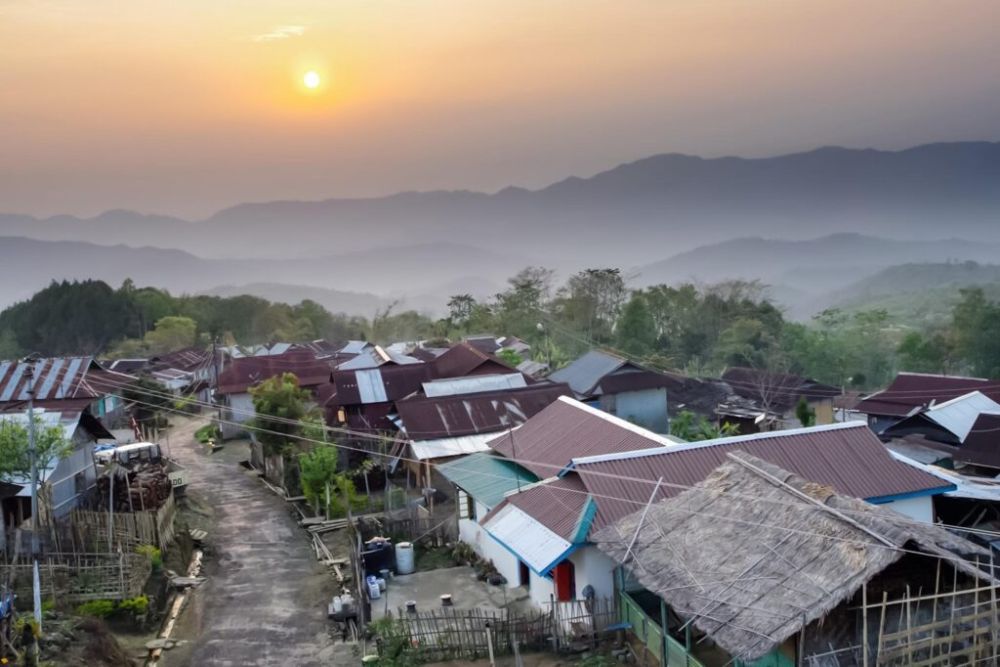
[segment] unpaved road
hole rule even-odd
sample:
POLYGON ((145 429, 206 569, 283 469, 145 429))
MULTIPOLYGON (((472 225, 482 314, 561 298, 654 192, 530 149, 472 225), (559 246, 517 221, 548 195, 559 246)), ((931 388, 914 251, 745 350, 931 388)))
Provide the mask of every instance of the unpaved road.
POLYGON ((192 644, 164 654, 166 667, 237 666, 255 665, 304 666, 333 664, 334 643, 328 633, 325 605, 333 594, 332 579, 317 562, 303 530, 295 523, 287 503, 266 489, 261 482, 238 465, 250 456, 245 444, 227 444, 223 450, 209 456, 193 438, 194 431, 206 422, 174 417, 169 440, 170 454, 189 470, 191 505, 211 508, 203 520, 195 523, 209 531, 205 574, 209 581, 197 590, 185 610, 177 630, 179 639, 188 639, 192 644))

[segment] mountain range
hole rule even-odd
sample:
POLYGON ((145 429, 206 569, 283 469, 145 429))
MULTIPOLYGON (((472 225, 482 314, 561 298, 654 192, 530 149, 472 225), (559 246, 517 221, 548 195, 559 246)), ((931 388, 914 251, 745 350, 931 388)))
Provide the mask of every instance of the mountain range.
POLYGON ((622 165, 587 178, 571 177, 536 191, 511 187, 492 194, 463 191, 408 192, 379 198, 241 203, 197 222, 118 210, 85 220, 66 215, 43 219, 20 215, 0 215, 0 236, 180 249, 201 257, 240 259, 251 257, 317 258, 385 247, 447 243, 496 248, 542 257, 559 265, 608 265, 606 258, 628 258, 630 265, 646 264, 704 244, 751 235, 784 239, 808 239, 836 232, 858 232, 876 236, 930 240, 946 234, 1000 242, 1000 142, 961 142, 924 145, 898 151, 830 147, 772 158, 704 158, 677 154, 658 155, 622 165))

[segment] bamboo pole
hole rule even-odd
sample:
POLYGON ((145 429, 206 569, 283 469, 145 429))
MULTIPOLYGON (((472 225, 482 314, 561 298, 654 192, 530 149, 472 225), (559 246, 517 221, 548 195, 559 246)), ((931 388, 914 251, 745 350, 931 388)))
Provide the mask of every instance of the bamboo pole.
POLYGON ((862 588, 862 657, 863 667, 869 667, 869 656, 868 603, 868 590, 867 581, 865 581, 862 588))

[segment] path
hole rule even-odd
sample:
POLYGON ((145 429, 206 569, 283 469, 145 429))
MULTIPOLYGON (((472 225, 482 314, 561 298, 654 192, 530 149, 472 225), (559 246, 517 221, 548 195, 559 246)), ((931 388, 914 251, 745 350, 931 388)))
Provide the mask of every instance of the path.
MULTIPOLYGON (((212 517, 208 524, 210 553, 205 572, 209 581, 198 589, 181 622, 181 632, 194 642, 184 664, 195 666, 210 665, 220 667, 253 665, 306 666, 332 664, 334 645, 327 632, 326 605, 334 588, 328 573, 317 562, 303 532, 289 512, 288 504, 266 489, 261 482, 238 465, 250 455, 245 444, 227 444, 223 450, 209 456, 192 435, 205 421, 173 418, 175 426, 170 435, 171 455, 189 470, 192 502, 212 507, 212 517)), ((170 667, 180 662, 166 658, 170 667)))

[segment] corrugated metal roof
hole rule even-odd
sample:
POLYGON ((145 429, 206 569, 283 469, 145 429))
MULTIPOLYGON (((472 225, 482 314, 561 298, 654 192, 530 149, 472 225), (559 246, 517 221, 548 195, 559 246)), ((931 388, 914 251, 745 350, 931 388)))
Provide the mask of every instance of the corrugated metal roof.
POLYGON ((454 345, 433 361, 435 377, 440 378, 453 378, 471 375, 497 374, 509 373, 516 370, 492 355, 486 353, 467 342, 461 342, 454 345))
POLYGON ((923 414, 928 418, 955 435, 960 443, 964 441, 981 413, 993 413, 1000 414, 1000 405, 979 391, 975 391, 934 406, 927 409, 923 414))
POLYGON ((355 355, 359 354, 372 345, 366 341, 360 340, 351 340, 338 351, 341 354, 351 354, 355 355))
POLYGON ((978 416, 965 440, 954 456, 961 461, 994 468, 1000 468, 1000 414, 985 413, 978 416))
POLYGON ((427 397, 435 397, 450 396, 502 390, 507 389, 522 388, 527 386, 524 375, 520 373, 512 373, 508 374, 486 375, 465 378, 438 379, 426 382, 422 385, 424 393, 427 397))
POLYGON ((287 373, 295 374, 301 387, 314 387, 328 382, 331 374, 330 366, 327 362, 317 359, 309 352, 304 350, 281 355, 232 358, 218 378, 218 393, 222 395, 246 392, 251 387, 266 379, 287 373))
POLYGON ((374 403, 380 403, 388 401, 385 385, 379 369, 373 369, 369 370, 359 370, 354 373, 356 379, 361 403, 365 404, 374 403))
POLYGON ((884 390, 871 395, 857 404, 856 409, 865 414, 881 416, 904 417, 930 405, 942 403, 973 391, 980 391, 994 400, 1000 401, 1000 380, 992 380, 981 378, 910 373, 898 373, 892 384, 884 390))
POLYGON ((563 558, 571 549, 573 545, 515 506, 506 504, 483 525, 489 533, 502 544, 511 550, 535 572, 543 576, 563 558))
POLYGON ((515 490, 520 486, 526 486, 535 482, 537 478, 528 471, 513 463, 499 457, 483 453, 475 453, 456 460, 438 465, 437 470, 447 479, 462 489, 476 500, 491 509, 503 501, 505 494, 515 490))
MULTIPOLYGON (((119 390, 136 379, 132 376, 108 370, 91 357, 41 358, 34 364, 35 390, 35 400, 41 402, 74 399, 94 399, 119 390)), ((0 365, 0 403, 27 401, 28 396, 27 362, 2 361, 0 365)))
POLYGON ((495 435, 492 433, 476 434, 425 440, 417 440, 410 443, 414 459, 429 460, 452 457, 489 451, 488 442, 495 435))
MULTIPOLYGON (((506 502, 517 507, 569 542, 575 541, 586 506, 592 500, 579 477, 575 475, 569 475, 565 477, 550 479, 507 495, 506 502)), ((483 523, 489 521, 488 516, 483 523)))
POLYGON ((360 370, 380 367, 387 364, 406 365, 424 363, 417 358, 395 352, 390 352, 378 346, 373 346, 363 351, 352 359, 345 361, 338 366, 338 370, 360 370))
POLYGON ((629 363, 627 359, 601 350, 591 350, 565 367, 553 372, 550 376, 551 380, 557 382, 566 382, 579 395, 584 396, 589 395, 603 377, 629 363))
POLYGON ((418 440, 484 433, 495 433, 524 423, 561 397, 571 392, 566 385, 543 384, 516 389, 435 398, 416 396, 397 401, 396 406, 402 428, 410 439, 418 440))
POLYGON ((593 408, 571 398, 563 396, 540 412, 511 434, 505 434, 490 443, 497 452, 522 464, 541 478, 554 476, 575 457, 658 448, 673 444, 677 440, 661 436, 616 417, 593 408))
MULTIPOLYGON (((389 365, 379 368, 366 371, 353 371, 335 370, 330 377, 335 387, 331 397, 327 402, 330 405, 346 406, 372 404, 363 400, 360 381, 357 376, 358 372, 367 373, 373 371, 370 377, 378 376, 382 382, 386 401, 395 401, 418 390, 423 382, 427 380, 429 369, 426 364, 410 364, 412 365, 396 366, 389 365)), ((370 398, 374 393, 365 395, 370 398)))
POLYGON ((848 423, 734 437, 675 446, 664 450, 649 450, 621 455, 575 460, 572 468, 598 503, 597 527, 604 526, 647 504, 659 477, 664 478, 656 498, 661 499, 671 497, 702 480, 715 468, 725 462, 727 453, 739 450, 758 457, 810 480, 830 486, 843 495, 870 500, 947 490, 939 479, 894 459, 865 423, 848 423))

